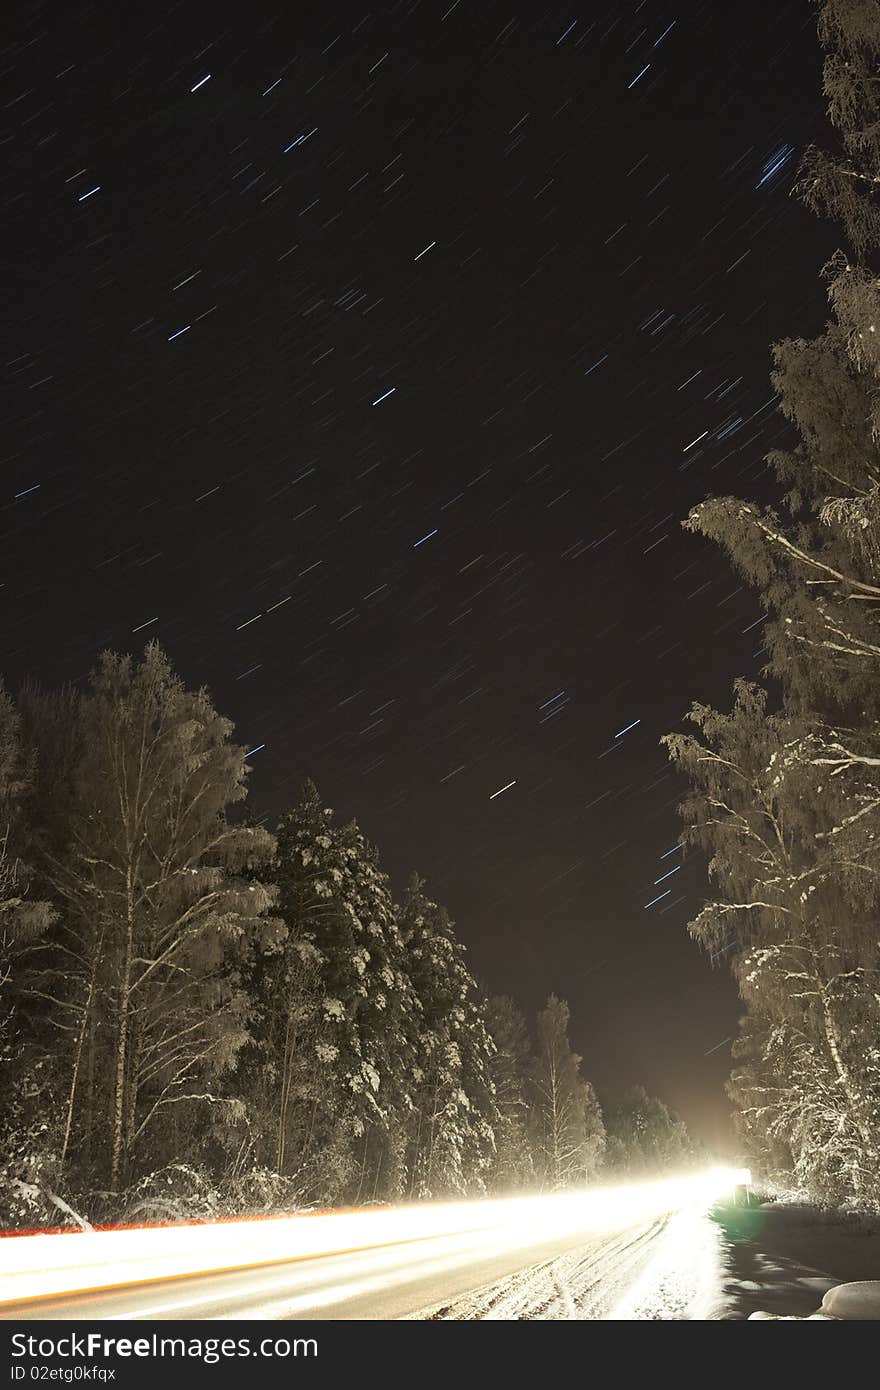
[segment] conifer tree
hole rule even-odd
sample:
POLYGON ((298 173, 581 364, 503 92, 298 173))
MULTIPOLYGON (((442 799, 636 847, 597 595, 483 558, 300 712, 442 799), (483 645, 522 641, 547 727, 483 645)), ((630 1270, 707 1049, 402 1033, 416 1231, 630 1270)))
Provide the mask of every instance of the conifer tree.
POLYGON ((416 1006, 412 1102, 413 1106, 408 1158, 410 1194, 425 1197, 483 1190, 493 1150, 496 1116, 491 1075, 492 1043, 486 1030, 484 1009, 447 912, 424 894, 424 881, 413 873, 397 915, 416 1006))
POLYGON ((317 1184, 329 1180, 334 1190, 356 1201, 397 1194, 403 1184, 403 1128, 412 1103, 406 1053, 412 1036, 412 996, 386 876, 380 871, 377 855, 354 822, 335 826, 331 809, 323 806, 313 783, 306 782, 299 804, 282 819, 278 832, 276 875, 280 891, 279 909, 292 943, 315 951, 318 1015, 309 1044, 314 1064, 314 1087, 289 1110, 286 1164, 318 1166, 317 1184))
POLYGON ((50 904, 35 897, 32 892, 33 871, 24 857, 30 846, 25 803, 29 778, 25 753, 21 746, 20 718, 13 702, 0 683, 0 1045, 9 1039, 12 1021, 11 1014, 16 986, 15 965, 33 942, 43 935, 54 920, 55 914, 50 904))
POLYGON ((498 1113, 494 1159, 492 1167, 492 1186, 500 1191, 525 1189, 535 1181, 535 1166, 530 1143, 529 1082, 532 1066, 531 1044, 524 1015, 511 996, 496 996, 489 997, 487 1008, 487 1025, 494 1047, 490 1068, 498 1113))

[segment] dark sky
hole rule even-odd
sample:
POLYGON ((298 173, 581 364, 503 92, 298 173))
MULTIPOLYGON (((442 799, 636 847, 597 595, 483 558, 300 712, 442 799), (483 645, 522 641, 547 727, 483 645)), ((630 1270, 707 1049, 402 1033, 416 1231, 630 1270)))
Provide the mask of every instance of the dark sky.
POLYGON ((818 329, 825 311, 818 268, 835 241, 789 195, 799 152, 824 131, 818 50, 808 1, 583 5, 439 0, 365 7, 324 5, 24 5, 3 59, 4 396, 0 531, 0 664, 12 688, 28 673, 50 683, 81 677, 104 646, 135 651, 157 637, 190 685, 206 684, 254 752, 251 801, 272 823, 309 773, 341 816, 357 815, 398 885, 417 866, 453 913, 481 981, 535 1008, 551 989, 569 998, 586 1073, 603 1089, 641 1081, 679 1109, 710 1142, 726 1132, 723 1087, 738 1010, 733 985, 701 957, 684 930, 706 891, 703 863, 678 864, 677 784, 657 743, 694 701, 727 702, 733 677, 759 669, 759 605, 710 545, 680 531, 679 519, 706 494, 763 490, 763 454, 784 437, 767 374, 771 340, 818 329))

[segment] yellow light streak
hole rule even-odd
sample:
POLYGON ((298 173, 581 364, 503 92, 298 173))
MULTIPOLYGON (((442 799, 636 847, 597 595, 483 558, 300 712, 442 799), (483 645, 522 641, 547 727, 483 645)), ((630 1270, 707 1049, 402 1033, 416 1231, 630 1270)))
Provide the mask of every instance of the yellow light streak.
POLYGON ((0 1241, 0 1305, 222 1272, 248 1269, 350 1252, 379 1251, 407 1243, 452 1236, 515 1237, 517 1247, 539 1246, 569 1236, 597 1234, 669 1212, 707 1208, 740 1185, 751 1183, 748 1169, 718 1169, 659 1180, 537 1196, 366 1209, 184 1225, 9 1236, 0 1241))

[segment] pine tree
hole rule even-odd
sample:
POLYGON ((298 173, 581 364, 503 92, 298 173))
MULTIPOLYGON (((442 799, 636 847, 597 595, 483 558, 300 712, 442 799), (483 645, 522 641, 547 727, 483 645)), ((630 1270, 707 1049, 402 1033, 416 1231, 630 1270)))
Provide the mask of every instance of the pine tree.
POLYGON ((31 891, 33 872, 23 857, 30 838, 24 802, 28 790, 29 776, 20 736, 20 716, 0 681, 0 1046, 11 1031, 11 1013, 16 983, 14 977, 15 964, 30 945, 45 933, 56 917, 50 903, 34 897, 31 891))
POLYGON ((412 1101, 414 1109, 408 1148, 409 1192, 413 1196, 428 1197, 482 1191, 493 1152, 496 1117, 491 1070, 492 1045, 485 1024, 485 1012, 447 912, 424 894, 424 880, 412 874, 397 917, 416 1005, 412 1101))
POLYGON ((605 1134, 600 1108, 592 1086, 580 1076, 581 1058, 571 1050, 568 1032, 570 1014, 568 1004, 552 994, 537 1018, 537 1046, 532 1069, 532 1116, 536 1165, 543 1185, 554 1190, 586 1183, 597 1171, 604 1150, 605 1134))
POLYGON ((306 782, 299 804, 282 819, 278 832, 276 875, 280 891, 279 908, 294 948, 315 951, 318 1014, 308 1045, 314 1067, 310 1094, 292 1096, 286 1110, 285 1165, 316 1168, 315 1190, 357 1201, 396 1194, 402 1183, 403 1130, 410 1107, 406 1056, 412 1029, 413 1002, 386 876, 379 870, 377 855, 355 824, 335 826, 331 809, 322 805, 314 784, 306 782))
POLYGON ((0 1227, 8 1229, 20 1224, 32 1227, 59 1221, 59 1211, 52 1193, 57 1174, 58 1125, 55 1121, 59 1077, 50 1046, 28 1033, 21 1017, 31 958, 57 917, 50 903, 35 896, 33 871, 25 856, 32 847, 27 804, 31 771, 20 739, 20 717, 0 682, 0 1117, 0 1227))
POLYGON ((495 1130, 496 1140, 491 1182, 494 1189, 501 1191, 525 1189, 535 1182, 535 1166, 530 1142, 529 1083, 532 1067, 531 1045, 525 1018, 511 996, 490 996, 487 1006, 487 1026, 494 1048, 490 1068, 498 1114, 495 1130))
POLYGON ((253 949, 243 968, 243 985, 251 1006, 251 1036, 240 1057, 236 1071, 237 1090, 246 1097, 249 1122, 249 1151, 252 1161, 285 1177, 296 1165, 296 1117, 319 1097, 314 1056, 322 1019, 318 986, 321 956, 310 940, 285 926, 278 939, 262 949, 253 949), (291 1141, 294 1146, 294 1163, 290 1151, 291 1141))

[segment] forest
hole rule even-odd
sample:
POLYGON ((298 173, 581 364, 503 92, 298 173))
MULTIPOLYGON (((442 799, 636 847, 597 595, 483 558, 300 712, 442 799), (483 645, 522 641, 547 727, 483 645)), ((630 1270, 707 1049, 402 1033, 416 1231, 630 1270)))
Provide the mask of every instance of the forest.
POLYGON ((311 781, 271 835, 245 811, 247 756, 205 691, 188 691, 156 643, 138 660, 106 652, 83 688, 0 695, 0 1001, 1 1220, 6 1229, 199 1216, 575 1186, 602 1172, 648 1172, 693 1161, 695 1151, 682 1121, 638 1087, 604 1115, 570 1042, 568 1005, 552 994, 530 1028, 512 998, 485 995, 475 982, 449 916, 414 872, 396 902, 376 851, 355 823, 338 824, 311 781))

